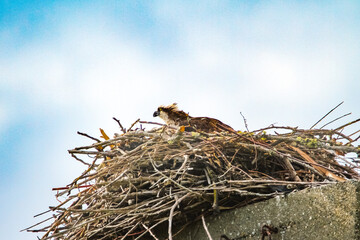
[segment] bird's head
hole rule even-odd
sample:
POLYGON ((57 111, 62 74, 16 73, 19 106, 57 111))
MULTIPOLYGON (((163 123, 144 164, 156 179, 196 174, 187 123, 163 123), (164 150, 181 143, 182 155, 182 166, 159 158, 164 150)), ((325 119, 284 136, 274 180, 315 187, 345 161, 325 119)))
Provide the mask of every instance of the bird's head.
POLYGON ((171 125, 175 126, 179 124, 178 121, 182 119, 187 119, 187 117, 188 115, 182 111, 179 110, 176 103, 173 103, 173 104, 166 106, 159 106, 157 110, 153 113, 153 117, 155 117, 159 116, 167 125, 171 125))
POLYGON ((160 116, 158 117, 163 118, 164 115, 169 115, 167 114, 174 111, 178 111, 177 103, 173 103, 173 104, 166 106, 162 106, 164 105, 159 106, 155 112, 153 113, 153 117, 155 117, 160 116))

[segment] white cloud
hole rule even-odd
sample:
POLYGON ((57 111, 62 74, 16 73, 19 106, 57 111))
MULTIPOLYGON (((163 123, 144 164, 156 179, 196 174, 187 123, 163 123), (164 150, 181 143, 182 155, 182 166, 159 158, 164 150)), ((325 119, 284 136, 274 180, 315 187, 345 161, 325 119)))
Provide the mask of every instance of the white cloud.
MULTIPOLYGON (((85 15, 69 17, 57 31, 58 37, 46 42, 34 42, 21 52, 2 62, 3 68, 1 79, 5 79, 8 87, 21 94, 33 96, 33 104, 73 109, 94 109, 98 112, 110 114, 116 111, 133 116, 159 104, 177 101, 194 114, 226 115, 230 117, 232 111, 245 108, 249 103, 268 104, 269 100, 290 107, 295 104, 310 103, 319 99, 331 97, 344 82, 343 76, 347 70, 345 63, 353 57, 350 53, 354 45, 344 46, 336 35, 346 35, 351 43, 350 29, 338 29, 341 33, 336 33, 328 27, 327 22, 318 17, 315 10, 304 11, 304 15, 298 13, 296 8, 290 5, 281 5, 282 11, 276 10, 275 4, 265 4, 254 7, 252 14, 242 15, 244 10, 232 11, 218 1, 213 7, 220 7, 226 15, 214 12, 212 18, 208 14, 211 8, 207 8, 198 15, 182 6, 177 14, 173 15, 163 10, 166 6, 154 7, 155 18, 174 26, 177 38, 177 48, 158 55, 154 53, 148 38, 136 37, 119 26, 116 31, 108 24, 111 20, 101 20, 97 22, 85 15), (193 104, 203 102, 210 107, 204 108, 204 104, 193 104), (327 90, 321 91, 325 85, 327 90)), ((197 8, 202 9, 202 3, 197 8)))
MULTIPOLYGON (((230 112, 236 111, 241 109, 253 115, 261 115, 262 125, 266 119, 270 123, 282 120, 286 123, 290 119, 292 124, 300 124, 315 121, 316 115, 302 114, 307 111, 322 112, 340 101, 348 94, 340 91, 344 86, 354 84, 352 79, 348 78, 349 72, 357 72, 356 67, 352 67, 354 62, 360 63, 359 50, 355 41, 359 33, 350 15, 345 19, 335 17, 334 9, 340 8, 343 13, 348 7, 331 5, 321 6, 316 5, 290 4, 277 2, 269 4, 259 4, 245 14, 239 9, 233 10, 218 8, 214 8, 211 17, 204 17, 203 13, 209 11, 208 8, 199 14, 193 6, 181 6, 177 13, 159 10, 161 17, 167 21, 174 22, 182 44, 180 49, 184 52, 183 63, 178 65, 184 70, 178 79, 197 79, 191 84, 197 92, 213 109, 206 109, 208 114, 213 114, 220 111, 218 105, 227 106, 225 115, 230 116, 230 112), (204 93, 198 93, 206 86, 208 96, 204 93), (226 17, 218 13, 226 13, 226 17), (318 10, 322 8, 320 16, 318 10)), ((353 106, 357 99, 352 98, 353 106)), ((200 111, 205 108, 201 104, 200 111)))
MULTIPOLYGON (((351 84, 349 76, 356 80, 356 65, 359 61, 356 37, 360 32, 348 27, 340 28, 344 22, 331 17, 332 5, 325 8, 326 14, 319 16, 317 12, 318 6, 308 9, 300 3, 296 6, 282 3, 253 5, 253 9, 241 9, 233 10, 219 2, 214 2, 214 7, 205 9, 198 14, 182 4, 175 14, 165 10, 175 9, 173 4, 168 3, 153 8, 154 19, 171 26, 176 37, 174 49, 158 48, 161 54, 157 54, 150 43, 158 41, 157 36, 143 38, 138 34, 133 34, 129 29, 113 23, 114 19, 105 16, 90 17, 86 14, 69 16, 54 29, 54 37, 48 39, 40 38, 12 52, 11 56, 0 58, 0 79, 3 89, 26 100, 22 100, 25 107, 17 109, 20 115, 22 111, 61 111, 65 114, 71 113, 72 118, 86 123, 83 128, 102 125, 113 126, 112 116, 120 117, 126 126, 138 117, 149 119, 154 108, 158 105, 177 101, 180 107, 194 115, 207 115, 220 118, 238 128, 242 127, 241 111, 257 125, 272 123, 282 119, 285 123, 290 120, 296 122, 315 121, 302 113, 307 108, 329 107, 342 100, 345 94, 338 91, 351 84), (329 103, 322 99, 330 99, 329 103)), ((204 3, 197 5, 198 10, 203 9, 204 3)), ((69 124, 76 124, 69 120, 69 124)))

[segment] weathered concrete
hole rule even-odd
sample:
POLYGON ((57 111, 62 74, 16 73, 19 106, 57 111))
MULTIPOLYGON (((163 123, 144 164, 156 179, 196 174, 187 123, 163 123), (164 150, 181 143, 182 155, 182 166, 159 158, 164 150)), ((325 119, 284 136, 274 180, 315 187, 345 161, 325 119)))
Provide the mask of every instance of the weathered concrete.
MULTIPOLYGON (((341 183, 315 188, 308 189, 272 199, 230 211, 224 212, 216 216, 211 216, 206 219, 207 226, 214 240, 218 240, 222 234, 226 234, 229 238, 236 239, 261 239, 261 229, 264 224, 271 225, 275 227, 279 230, 277 234, 271 234, 273 240, 283 239, 300 240, 310 239, 323 240, 333 239, 360 240, 360 182, 350 182, 341 183)), ((175 237, 174 240, 209 240, 204 230, 201 222, 197 222, 175 237)))

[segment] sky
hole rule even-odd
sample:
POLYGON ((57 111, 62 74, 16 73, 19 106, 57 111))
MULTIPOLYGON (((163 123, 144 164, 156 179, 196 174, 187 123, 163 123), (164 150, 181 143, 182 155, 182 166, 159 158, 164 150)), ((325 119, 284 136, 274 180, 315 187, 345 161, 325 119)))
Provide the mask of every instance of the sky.
MULTIPOLYGON (((85 170, 85 166, 71 158, 66 150, 93 143, 90 139, 77 135, 77 130, 99 138, 99 128, 103 128, 109 135, 120 131, 112 117, 118 118, 127 128, 138 118, 145 121, 154 121, 152 114, 159 105, 177 102, 180 108, 194 116, 208 116, 217 118, 236 129, 244 130, 244 123, 240 112, 245 116, 249 129, 253 130, 273 124, 309 128, 326 113, 343 100, 343 105, 322 123, 352 111, 352 115, 328 126, 333 128, 360 117, 359 97, 360 79, 360 1, 60 1, 0 1, 0 189, 0 231, 3 239, 36 239, 37 234, 18 232, 42 219, 32 217, 57 204, 52 188, 65 186, 85 170)), ((358 125, 346 130, 350 133, 360 129, 358 125)))

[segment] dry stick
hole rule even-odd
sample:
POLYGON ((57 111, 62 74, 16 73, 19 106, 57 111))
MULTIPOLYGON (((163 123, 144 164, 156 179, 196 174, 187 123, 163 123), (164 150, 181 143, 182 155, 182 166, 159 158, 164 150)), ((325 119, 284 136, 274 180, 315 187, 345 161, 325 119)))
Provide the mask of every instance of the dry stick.
POLYGON ((147 227, 144 223, 141 223, 142 225, 150 234, 155 240, 159 240, 154 234, 151 230, 151 229, 147 227))
POLYGON ((334 174, 330 171, 321 166, 317 166, 316 160, 315 162, 308 154, 307 154, 300 149, 296 147, 292 146, 288 146, 294 150, 303 158, 308 162, 316 169, 321 173, 325 175, 326 176, 341 182, 345 181, 345 179, 334 174))
POLYGON ((321 127, 319 128, 321 129, 330 124, 342 118, 352 114, 353 113, 348 113, 331 121, 327 123, 321 127))
POLYGON ((174 239, 172 237, 172 222, 175 209, 179 204, 182 200, 189 196, 189 193, 187 193, 187 194, 178 199, 176 199, 176 201, 172 207, 171 206, 169 217, 169 224, 168 228, 169 240, 170 240, 174 239))
POLYGON ((293 166, 290 162, 288 158, 286 157, 284 157, 283 160, 285 164, 285 165, 288 170, 290 174, 291 178, 292 179, 297 182, 301 182, 301 180, 297 174, 293 166))
POLYGON ((179 169, 176 171, 175 176, 175 177, 179 174, 182 169, 183 171, 183 167, 184 169, 186 165, 189 158, 189 155, 185 154, 184 157, 184 161, 179 169))
POLYGON ((79 158, 78 157, 77 158, 75 154, 71 153, 71 156, 78 161, 85 165, 89 166, 90 168, 91 164, 87 163, 79 158))
POLYGON ((234 189, 222 189, 221 191, 224 193, 228 192, 231 193, 237 193, 241 196, 251 196, 266 197, 270 197, 279 195, 283 195, 285 193, 280 192, 266 193, 257 193, 244 190, 234 189))
MULTIPOLYGON (((52 191, 66 190, 70 188, 71 187, 67 186, 65 187, 58 187, 52 188, 52 191)), ((86 188, 94 186, 92 185, 80 185, 82 186, 77 186, 78 189, 82 188, 86 188)))
POLYGON ((51 211, 52 210, 47 210, 43 212, 35 215, 33 217, 35 218, 42 215, 47 213, 51 211))
MULTIPOLYGON (((360 139, 360 135, 352 141, 349 143, 354 142, 355 142, 360 139)), ((360 131, 360 130, 359 129, 359 131, 360 131)))
POLYGON ((241 111, 240 113, 243 119, 245 127, 246 128, 248 132, 250 132, 248 128, 247 121, 243 114, 242 113, 241 111))
POLYGON ((346 127, 360 121, 360 117, 359 119, 357 119, 344 125, 339 127, 334 130, 335 131, 337 131, 346 127))
POLYGON ((343 101, 331 110, 319 120, 309 129, 312 129, 320 122, 325 118, 332 112, 337 108, 345 102, 343 101))
MULTIPOLYGON (((109 156, 113 156, 114 154, 110 152, 101 152, 101 154, 100 153, 99 151, 86 151, 74 149, 72 150, 68 150, 69 153, 72 154, 70 153, 80 154, 91 155, 95 155, 100 154, 98 155, 109 156)), ((92 145, 91 149, 93 147, 92 145)), ((103 144, 98 144, 101 145, 103 144)))
POLYGON ((88 135, 88 134, 77 131, 77 134, 87 137, 98 142, 100 142, 102 141, 94 137, 88 135))
MULTIPOLYGON (((309 130, 293 128, 283 127, 272 127, 268 128, 263 128, 263 130, 270 129, 278 129, 276 128, 285 129, 292 129, 293 133, 290 135, 295 135, 293 134, 297 133, 296 136, 302 136, 298 134, 307 135, 333 135, 335 134, 340 136, 350 141, 352 140, 347 136, 335 130, 321 129, 317 129, 309 130)), ((285 134, 271 135, 267 135, 267 137, 273 139, 277 138, 282 137, 288 140, 295 141, 294 139, 289 138, 289 133, 285 134)), ((260 130, 256 130, 252 132, 254 133, 259 131, 260 130)), ((317 139, 320 140, 322 139, 317 139)))
MULTIPOLYGON (((72 150, 69 150, 70 153, 75 152, 73 153, 78 153, 73 150, 79 150, 86 149, 95 148, 99 146, 105 147, 106 146, 111 145, 118 141, 123 140, 137 140, 140 138, 138 137, 134 137, 130 135, 132 134, 125 134, 127 135, 117 137, 109 140, 104 141, 94 144, 93 144, 89 146, 78 147, 72 150)), ((151 134, 147 133, 142 135, 149 136, 154 136, 154 134, 151 134)), ((90 152, 92 153, 87 153, 90 154, 95 154, 99 152, 90 152)))
POLYGON ((350 137, 360 132, 360 130, 359 130, 355 131, 355 132, 350 134, 348 137, 350 137))
MULTIPOLYGON (((167 216, 165 219, 164 217, 161 221, 160 219, 159 222, 150 227, 149 230, 153 229, 153 228, 162 223, 168 220, 167 216)), ((135 239, 133 240, 138 240, 139 239, 148 232, 148 230, 146 231, 140 235, 135 239)))
MULTIPOLYGON (((317 141, 319 141, 319 147, 326 149, 333 150, 339 150, 347 152, 355 152, 359 151, 355 148, 357 147, 345 146, 328 145, 331 144, 335 144, 332 142, 319 139, 316 138, 317 141)), ((273 136, 267 135, 266 138, 272 140, 280 140, 284 142, 295 142, 302 143, 296 138, 280 136, 273 136)), ((336 132, 332 130, 322 130, 324 134, 335 134, 340 136, 344 134, 342 134, 338 132, 336 132)), ((350 141, 354 141, 352 140, 346 136, 345 137, 346 139, 350 141)), ((246 143, 240 143, 243 145, 246 143)), ((270 150, 274 151, 275 150, 269 149, 270 150)), ((316 132, 318 131, 316 130, 315 130, 316 132)))
MULTIPOLYGON (((244 123, 246 128, 248 132, 250 132, 248 128, 247 121, 243 114, 240 112, 240 113, 243 118, 244 123)), ((252 162, 253 164, 257 163, 257 151, 255 147, 255 153, 254 160, 252 162)), ((253 137, 252 136, 251 134, 250 137, 252 141, 254 144, 255 146, 255 141, 253 137)))
MULTIPOLYGON (((69 186, 69 188, 61 192, 56 194, 57 197, 61 196, 67 193, 76 188, 80 185, 80 186, 85 183, 97 178, 98 176, 96 175, 94 175, 86 179, 79 183, 75 184, 72 185, 74 186, 69 186)), ((89 189, 85 189, 84 191, 88 190, 89 189)))
POLYGON ((134 125, 140 121, 140 118, 136 120, 130 127, 127 131, 130 132, 130 131, 134 125))
MULTIPOLYGON (((338 158, 345 162, 351 166, 351 169, 358 168, 359 168, 357 165, 352 162, 348 161, 345 156, 343 156, 340 155, 336 157, 338 158)), ((340 167, 342 167, 341 165, 340 167)))
POLYGON ((43 236, 42 239, 47 239, 51 237, 53 236, 48 237, 48 235, 52 232, 50 231, 54 231, 56 227, 60 225, 63 220, 67 215, 68 212, 65 212, 61 214, 63 215, 59 217, 52 225, 48 230, 43 236))
POLYGON ((218 151, 219 154, 222 155, 222 156, 227 163, 228 166, 231 166, 232 165, 227 158, 223 152, 216 146, 210 141, 207 142, 212 146, 215 151, 218 151))
POLYGON ((118 118, 113 117, 113 121, 114 119, 118 124, 121 129, 122 132, 125 133, 126 133, 126 130, 125 130, 120 122, 120 120, 116 119, 118 118))
POLYGON ((202 196, 202 194, 198 193, 193 191, 188 188, 185 187, 177 182, 171 178, 167 176, 157 169, 154 162, 153 161, 150 155, 150 152, 149 155, 150 161, 155 171, 165 178, 172 182, 179 187, 183 189, 184 189, 190 193, 194 194, 195 195, 202 196))
POLYGON ((287 127, 279 126, 275 126, 272 124, 268 127, 263 128, 256 130, 255 130, 250 133, 262 132, 266 130, 273 129, 279 129, 292 130, 290 131, 295 132, 299 129, 296 127, 287 127))
POLYGON ((50 217, 42 221, 31 226, 24 229, 20 230, 20 232, 27 231, 32 231, 28 229, 30 229, 43 223, 55 217, 52 217, 54 216, 50 217))
POLYGON ((139 222, 137 223, 123 236, 120 240, 124 240, 130 233, 131 232, 139 225, 139 222))
POLYGON ((248 177, 248 178, 253 179, 253 177, 247 173, 247 172, 240 168, 236 166, 232 165, 230 165, 232 166, 228 168, 223 174, 218 177, 221 178, 224 176, 230 171, 234 169, 238 170, 239 171, 248 177))
MULTIPOLYGON (((88 238, 91 238, 92 236, 96 236, 96 233, 100 231, 105 231, 107 232, 105 233, 108 234, 112 234, 120 231, 118 230, 120 229, 124 230, 123 224, 124 226, 124 221, 122 221, 116 225, 108 227, 106 227, 107 228, 112 228, 112 229, 107 231, 105 229, 105 227, 105 226, 99 228, 92 232, 88 234, 88 238)), ((125 222, 125 223, 127 222, 128 226, 133 226, 135 221, 136 221, 136 217, 134 215, 132 218, 128 217, 125 222)), ((132 236, 137 235, 143 232, 144 232, 144 230, 140 230, 140 232, 128 233, 132 231, 132 229, 128 231, 127 236, 132 236)), ((104 237, 98 238, 96 238, 100 240, 104 239, 108 239, 108 237, 107 235, 102 236, 104 237)), ((114 239, 118 239, 124 236, 120 236, 116 238, 114 239)), ((137 222, 136 225, 137 225, 141 222, 137 222)))
POLYGON ((254 183, 264 183, 265 185, 268 184, 279 184, 286 185, 290 184, 303 185, 312 185, 316 184, 323 185, 333 184, 335 182, 298 182, 288 181, 276 180, 258 179, 254 179, 252 180, 228 180, 227 182, 231 184, 231 183, 236 184, 247 184, 251 185, 254 183))
POLYGON ((201 219, 202 217, 202 222, 204 229, 206 232, 209 239, 209 240, 213 240, 209 232, 205 222, 204 215, 202 215, 201 219))
POLYGON ((158 122, 144 121, 139 121, 139 123, 146 124, 152 124, 162 126, 168 126, 166 124, 156 123, 158 122))
MULTIPOLYGON (((106 214, 95 217, 92 219, 88 221, 84 220, 86 221, 76 226, 78 228, 79 228, 84 225, 95 222, 97 220, 101 218, 101 217, 105 217, 110 215, 113 213, 106 213, 106 214)), ((42 239, 44 240, 57 237, 63 235, 64 235, 68 232, 72 230, 71 228, 63 232, 53 233, 51 236, 44 238, 44 235, 42 239)))
POLYGON ((315 131, 314 134, 318 133, 320 134, 322 133, 330 135, 330 134, 333 135, 335 134, 342 137, 343 138, 349 140, 347 141, 351 141, 353 140, 344 134, 340 132, 335 129, 336 130, 313 130, 315 131), (323 131, 325 132, 320 132, 323 131))
MULTIPOLYGON (((76 187, 80 185, 81 184, 77 184, 77 182, 81 179, 88 177, 89 180, 89 178, 90 177, 86 176, 89 172, 93 170, 96 162, 99 158, 95 158, 92 163, 88 168, 88 169, 84 171, 81 175, 82 176, 80 176, 73 180, 73 182, 69 185, 75 187, 76 185, 76 187)), ((69 193, 71 191, 70 189, 69 193)), ((90 185, 92 184, 87 184, 90 185)))
MULTIPOLYGON (((67 203, 71 200, 79 196, 69 196, 68 199, 67 199, 55 207, 48 207, 51 209, 47 211, 54 211, 56 210, 67 203)), ((87 191, 87 189, 83 190, 82 192, 78 193, 80 194, 84 191, 87 191)), ((33 217, 39 216, 40 215, 37 215, 33 217)))
MULTIPOLYGON (((67 215, 68 214, 72 214, 67 210, 69 209, 64 209, 64 211, 63 213, 59 215, 58 219, 51 225, 51 227, 45 234, 42 238, 43 239, 49 239, 57 236, 58 235, 60 236, 71 230, 71 228, 66 230, 65 233, 63 232, 54 233, 56 232, 59 225, 63 223, 62 222, 67 215), (51 236, 47 236, 49 235, 51 231, 53 232, 51 236)), ((53 211, 57 209, 59 210, 63 210, 62 209, 58 207, 66 203, 70 198, 69 198, 58 206, 56 208, 52 209, 53 211)), ((74 202, 69 208, 76 205, 81 200, 80 198, 74 202)), ((87 190, 88 189, 84 190, 81 192, 87 191, 87 190)))
MULTIPOLYGON (((293 157, 289 157, 285 154, 280 152, 275 149, 267 148, 263 146, 259 145, 255 145, 246 143, 242 143, 239 145, 251 148, 257 148, 263 152, 266 152, 270 154, 270 155, 274 155, 277 156, 282 159, 287 158, 291 161, 289 162, 295 162, 311 170, 321 176, 323 176, 318 171, 311 166, 305 163, 307 163, 306 161, 302 161, 293 157)), ((316 165, 320 165, 318 164, 313 164, 316 165)))

